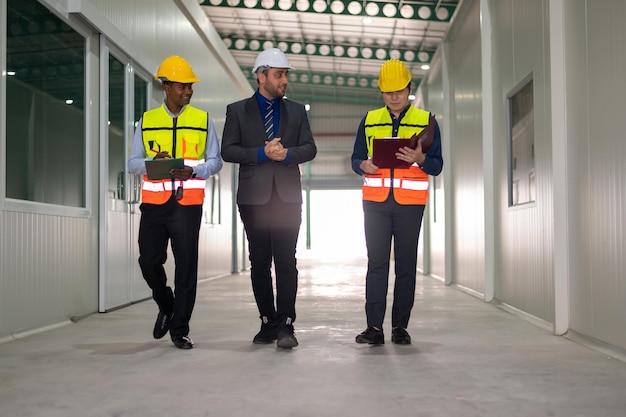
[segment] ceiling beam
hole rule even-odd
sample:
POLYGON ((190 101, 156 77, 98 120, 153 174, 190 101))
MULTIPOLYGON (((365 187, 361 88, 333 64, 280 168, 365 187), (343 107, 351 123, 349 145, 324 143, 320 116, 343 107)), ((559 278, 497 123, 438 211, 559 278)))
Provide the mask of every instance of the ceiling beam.
POLYGON ((225 45, 231 50, 236 51, 243 51, 260 52, 265 49, 268 42, 272 47, 277 47, 286 53, 297 55, 303 54, 313 56, 336 58, 376 60, 398 59, 408 63, 426 64, 430 63, 436 51, 430 51, 424 50, 417 52, 412 49, 406 49, 387 47, 361 46, 359 47, 347 44, 343 45, 336 44, 332 46, 327 43, 306 41, 306 43, 283 40, 276 41, 268 39, 247 39, 239 37, 234 39, 228 38, 224 38, 225 45))
MULTIPOLYGON (((332 73, 308 71, 299 71, 295 70, 288 73, 289 81, 295 83, 302 85, 308 85, 330 87, 368 88, 378 89, 377 82, 379 77, 353 74, 332 73)), ((249 81, 256 83, 256 75, 252 73, 252 67, 242 65, 241 69, 249 81)), ((414 90, 419 86, 421 79, 417 78, 413 78, 414 90)))
POLYGON ((314 0, 301 0, 297 1, 287 0, 270 0, 254 1, 232 0, 205 0, 199 4, 203 6, 222 7, 307 13, 354 16, 406 19, 449 23, 457 6, 458 1, 426 0, 406 0, 393 2, 373 1, 336 0, 332 1, 314 0))

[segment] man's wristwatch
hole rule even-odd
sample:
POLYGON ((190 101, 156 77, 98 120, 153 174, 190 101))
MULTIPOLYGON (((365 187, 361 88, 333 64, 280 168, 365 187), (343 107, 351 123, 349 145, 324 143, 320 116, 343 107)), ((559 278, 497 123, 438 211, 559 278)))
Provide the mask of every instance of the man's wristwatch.
POLYGON ((197 174, 196 169, 195 167, 192 167, 192 172, 193 170, 191 177, 189 178, 196 178, 197 174))

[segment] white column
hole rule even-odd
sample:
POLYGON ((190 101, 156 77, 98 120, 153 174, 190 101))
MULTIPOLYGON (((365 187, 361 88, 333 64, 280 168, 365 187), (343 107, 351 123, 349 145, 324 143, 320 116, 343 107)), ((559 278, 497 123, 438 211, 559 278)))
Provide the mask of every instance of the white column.
POLYGON ((484 285, 484 301, 489 302, 495 298, 495 273, 496 245, 495 222, 497 206, 495 195, 495 179, 496 175, 495 168, 493 115, 494 111, 493 97, 492 48, 492 25, 490 9, 490 0, 480 0, 481 55, 482 73, 482 95, 483 165, 484 187, 484 266, 485 270, 484 285))
POLYGON ((568 230, 569 217, 568 204, 568 169, 567 146, 566 81, 565 48, 564 0, 551 0, 549 6, 550 46, 552 139, 553 193, 554 247, 554 285, 555 307, 554 334, 561 335, 566 333, 569 327, 569 256, 570 252, 568 230))
POLYGON ((445 255, 445 277, 444 281, 446 285, 450 285, 454 280, 455 275, 454 226, 454 194, 453 175, 452 152, 451 152, 453 121, 455 117, 453 106, 453 90, 448 69, 449 61, 449 47, 445 42, 441 45, 442 51, 442 75, 443 109, 444 119, 442 137, 442 154, 444 162, 444 170, 443 180, 445 196, 444 218, 445 230, 444 234, 445 236, 444 251, 445 255))

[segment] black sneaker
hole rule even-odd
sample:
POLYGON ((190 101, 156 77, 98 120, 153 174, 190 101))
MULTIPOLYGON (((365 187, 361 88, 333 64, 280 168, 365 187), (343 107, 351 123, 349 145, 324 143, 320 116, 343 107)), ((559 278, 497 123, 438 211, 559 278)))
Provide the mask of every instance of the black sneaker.
POLYGON ((195 346, 192 340, 189 336, 185 336, 175 335, 176 336, 172 336, 172 341, 175 346, 180 349, 191 349, 195 346))
POLYGON ((382 330, 378 330, 371 326, 370 326, 364 331, 356 336, 356 343, 364 344, 365 343, 375 345, 384 344, 384 335, 382 330))
POLYGON ((159 311, 154 327, 153 332, 153 337, 156 339, 160 339, 166 335, 169 329, 169 325, 173 315, 172 313, 167 314, 161 311, 159 311))
POLYGON ((400 327, 399 327, 392 329, 392 334, 391 339, 393 343, 406 345, 411 344, 411 337, 405 329, 400 327))
POLYGON ((287 348, 289 349, 298 346, 298 342, 294 334, 294 328, 292 324, 282 324, 278 326, 277 337, 278 341, 277 342, 277 348, 287 348))
POLYGON ((270 322, 265 316, 261 325, 260 331, 254 336, 253 341, 254 344, 269 344, 274 342, 277 338, 277 328, 275 323, 271 321, 270 322))

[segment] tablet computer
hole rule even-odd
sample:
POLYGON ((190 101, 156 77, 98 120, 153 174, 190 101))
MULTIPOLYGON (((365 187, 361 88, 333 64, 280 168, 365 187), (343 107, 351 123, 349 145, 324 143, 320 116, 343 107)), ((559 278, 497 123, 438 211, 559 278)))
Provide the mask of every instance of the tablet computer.
POLYGON ((184 168, 184 158, 161 158, 159 159, 148 160, 145 162, 148 179, 153 180, 170 179, 174 179, 174 175, 170 174, 170 170, 175 169, 180 169, 184 168))

